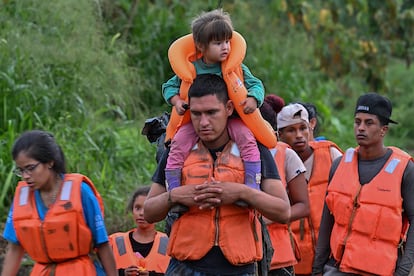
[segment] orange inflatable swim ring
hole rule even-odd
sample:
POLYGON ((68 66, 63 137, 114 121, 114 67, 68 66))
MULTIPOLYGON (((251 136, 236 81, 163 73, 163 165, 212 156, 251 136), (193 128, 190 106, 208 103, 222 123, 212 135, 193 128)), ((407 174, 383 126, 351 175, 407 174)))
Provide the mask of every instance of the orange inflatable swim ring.
MULTIPOLYGON (((228 59, 222 63, 222 72, 223 78, 227 84, 229 97, 233 102, 236 110, 242 120, 252 132, 258 141, 268 148, 274 148, 277 143, 277 139, 273 129, 269 123, 262 117, 258 108, 253 113, 245 114, 240 103, 246 99, 247 95, 247 91, 244 85, 243 73, 241 67, 242 62, 244 59, 246 51, 246 43, 243 37, 239 33, 234 31, 230 42, 232 47, 228 59)), ((192 62, 200 58, 202 56, 196 53, 196 49, 192 34, 188 34, 180 38, 173 42, 168 51, 168 57, 172 68, 175 73, 182 81, 180 89, 180 98, 188 103, 188 90, 196 76, 196 71, 192 62)), ((187 109, 183 116, 178 115, 174 107, 172 109, 170 120, 166 130, 166 137, 165 141, 172 139, 179 127, 184 124, 190 122, 190 113, 187 109)))

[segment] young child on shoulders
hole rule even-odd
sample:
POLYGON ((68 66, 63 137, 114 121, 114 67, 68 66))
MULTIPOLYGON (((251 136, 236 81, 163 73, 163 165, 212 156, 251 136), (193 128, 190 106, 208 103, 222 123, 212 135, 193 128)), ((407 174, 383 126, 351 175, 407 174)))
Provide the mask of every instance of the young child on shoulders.
MULTIPOLYGON (((222 64, 229 56, 231 52, 231 45, 230 41, 233 35, 233 27, 229 14, 220 9, 218 9, 208 12, 204 12, 193 20, 191 26, 196 51, 201 57, 192 62, 195 68, 197 74, 216 74, 222 76, 222 64)), ((261 168, 260 156, 255 137, 248 127, 244 124, 240 118, 234 116, 228 123, 228 132, 233 141, 238 145, 245 169, 245 182, 248 186, 256 189, 260 189, 261 168)), ((178 129, 171 142, 170 151, 165 172, 168 190, 172 189, 179 186, 181 181, 181 171, 185 159, 188 155, 192 147, 196 144, 198 139, 191 123, 188 123, 183 125, 178 129)), ((248 114, 253 112, 263 103, 264 95, 264 88, 262 82, 252 74, 247 66, 241 63, 240 65, 243 73, 244 85, 248 91, 247 98, 242 102, 244 114, 248 114)), ((180 96, 181 79, 176 75, 162 85, 162 91, 164 99, 170 104, 173 105, 179 115, 183 115, 188 107, 188 103, 183 100, 180 96)))

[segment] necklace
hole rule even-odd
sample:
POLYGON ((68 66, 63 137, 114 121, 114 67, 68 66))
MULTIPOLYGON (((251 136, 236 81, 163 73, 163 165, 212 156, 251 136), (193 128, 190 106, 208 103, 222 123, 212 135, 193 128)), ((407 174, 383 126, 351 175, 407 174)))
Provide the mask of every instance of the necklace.
POLYGON ((57 196, 60 190, 60 180, 59 177, 56 181, 54 189, 53 188, 52 192, 47 193, 41 192, 41 197, 44 204, 48 207, 54 203, 55 203, 57 196))

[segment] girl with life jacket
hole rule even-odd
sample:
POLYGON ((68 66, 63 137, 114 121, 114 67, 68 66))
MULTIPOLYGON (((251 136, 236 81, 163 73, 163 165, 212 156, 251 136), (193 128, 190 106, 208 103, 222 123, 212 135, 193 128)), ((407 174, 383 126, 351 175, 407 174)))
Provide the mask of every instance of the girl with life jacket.
MULTIPOLYGON (((305 167, 302 161, 295 151, 291 149, 288 144, 279 141, 275 148, 269 150, 274 157, 282 182, 286 188, 290 200, 291 208, 291 213, 290 222, 309 216, 310 212, 309 201, 307 190, 307 184, 305 176, 305 167)), ((300 261, 300 253, 298 248, 297 241, 290 228, 289 224, 282 224, 267 220, 266 222, 271 241, 275 252, 272 258, 268 275, 271 276, 284 276, 295 275, 294 270, 294 265, 300 261)), ((264 102, 260 109, 263 117, 277 130, 277 113, 281 110, 284 105, 283 99, 275 95, 270 94, 265 97, 264 102)))
POLYGON ((306 167, 305 177, 308 183, 307 187, 310 207, 310 216, 291 222, 290 226, 298 241, 301 257, 300 262, 294 266, 296 275, 310 275, 312 272, 312 267, 319 230, 322 213, 329 175, 329 170, 333 160, 342 155, 342 150, 334 143, 330 141, 310 141, 310 135, 309 116, 305 107, 300 104, 295 103, 284 106, 277 116, 277 120, 278 134, 281 141, 287 143, 292 149, 296 151, 306 167))
POLYGON ((150 190, 150 186, 142 186, 135 191, 128 204, 127 210, 132 213, 136 228, 126 232, 119 232, 110 235, 110 240, 113 250, 119 275, 160 276, 164 274, 171 258, 166 254, 168 241, 168 236, 164 233, 155 230, 155 224, 145 221, 144 216, 144 202, 150 190))
MULTIPOLYGON (((240 116, 250 115, 255 116, 259 114, 258 107, 263 103, 264 89, 262 82, 251 74, 250 70, 242 62, 244 58, 246 47, 244 39, 234 31, 230 16, 220 8, 212 11, 203 13, 192 21, 192 34, 182 37, 172 44, 169 50, 169 57, 171 65, 176 75, 163 84, 162 89, 163 96, 168 103, 174 106, 166 133, 166 141, 171 140, 171 147, 166 169, 166 180, 169 191, 180 185, 183 164, 191 149, 198 141, 193 127, 189 120, 189 114, 187 100, 188 89, 197 74, 217 74, 224 78, 229 90, 229 94, 238 92, 246 87, 248 96, 238 103, 233 101, 240 116)), ((228 121, 228 130, 231 137, 239 147, 244 164, 245 172, 245 183, 255 189, 259 189, 261 170, 260 156, 255 136, 240 118, 234 118, 228 121)), ((270 131, 270 140, 276 144, 276 136, 270 131)), ((266 126, 261 132, 266 132, 266 126)), ((260 116, 262 122, 266 122, 260 116)))
POLYGON ((13 203, 10 209, 4 231, 3 236, 9 243, 3 265, 2 275, 16 275, 25 252, 36 262, 30 275, 106 275, 117 275, 114 258, 108 241, 108 237, 103 218, 103 204, 101 196, 87 177, 80 174, 66 174, 66 166, 63 152, 51 134, 40 130, 26 131, 15 141, 12 151, 12 156, 16 165, 15 174, 23 179, 17 185, 13 203))

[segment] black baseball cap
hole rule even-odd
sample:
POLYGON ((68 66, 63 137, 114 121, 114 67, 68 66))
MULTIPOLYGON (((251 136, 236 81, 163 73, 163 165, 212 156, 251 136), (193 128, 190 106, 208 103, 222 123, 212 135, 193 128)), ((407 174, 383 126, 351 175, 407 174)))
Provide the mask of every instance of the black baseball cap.
POLYGON ((371 114, 376 115, 383 119, 387 120, 389 124, 390 123, 399 124, 391 119, 390 118, 392 111, 392 105, 389 99, 374 92, 370 92, 360 96, 357 102, 355 110, 355 114, 359 112, 371 114))

